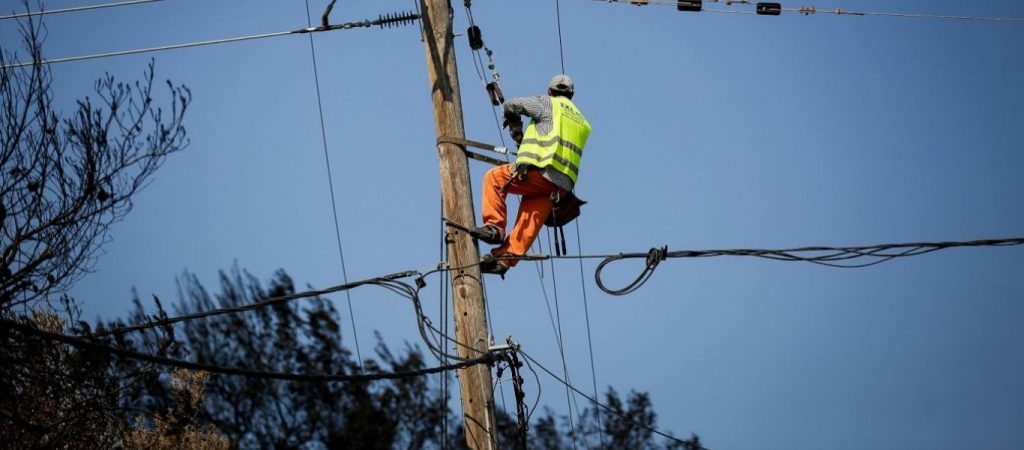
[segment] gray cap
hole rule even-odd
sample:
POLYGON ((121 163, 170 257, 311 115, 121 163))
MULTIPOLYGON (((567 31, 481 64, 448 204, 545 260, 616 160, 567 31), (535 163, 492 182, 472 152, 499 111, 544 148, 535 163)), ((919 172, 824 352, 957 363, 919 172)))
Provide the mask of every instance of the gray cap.
POLYGON ((566 92, 570 93, 574 92, 574 84, 572 79, 568 76, 564 74, 558 74, 552 78, 549 84, 549 89, 560 92, 566 92))

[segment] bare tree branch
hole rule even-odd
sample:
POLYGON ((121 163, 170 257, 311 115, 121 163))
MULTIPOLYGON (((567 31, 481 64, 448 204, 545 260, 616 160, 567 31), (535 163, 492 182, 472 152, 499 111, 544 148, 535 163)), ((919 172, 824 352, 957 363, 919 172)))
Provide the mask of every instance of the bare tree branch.
MULTIPOLYGON (((182 120, 192 97, 187 87, 167 83, 170 99, 166 111, 156 105, 154 89, 154 63, 150 62, 140 81, 124 84, 108 73, 95 82, 96 99, 87 97, 78 101, 74 112, 62 118, 52 110, 51 76, 48 66, 41 64, 45 27, 32 17, 21 23, 22 47, 31 57, 34 64, 25 67, 0 69, 0 189, 0 312, 7 313, 14 307, 29 308, 52 295, 59 294, 92 269, 105 244, 110 241, 110 226, 123 219, 132 207, 132 197, 145 187, 167 156, 186 147, 188 142, 182 120)), ((17 58, 17 52, 0 46, 0 64, 17 58)))

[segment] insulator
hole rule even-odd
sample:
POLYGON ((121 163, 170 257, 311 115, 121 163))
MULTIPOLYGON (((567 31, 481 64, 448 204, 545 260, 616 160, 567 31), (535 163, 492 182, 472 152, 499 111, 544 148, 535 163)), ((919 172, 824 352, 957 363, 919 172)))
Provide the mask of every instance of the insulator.
POLYGON ((493 105, 498 106, 502 104, 505 100, 503 94, 497 81, 486 84, 486 89, 493 105))
POLYGON ((782 7, 780 3, 772 2, 759 2, 756 6, 756 13, 759 15, 766 15, 779 16, 782 12, 782 7))
POLYGON ((677 0, 677 10, 680 11, 694 12, 698 12, 702 10, 702 0, 677 0))
POLYGON ((395 13, 379 16, 377 23, 381 28, 389 28, 395 26, 407 25, 420 18, 419 15, 413 12, 405 12, 403 13, 395 13))
POLYGON ((630 0, 630 3, 634 5, 643 6, 648 4, 650 2, 647 0, 630 0))
POLYGON ((467 29, 467 35, 469 40, 470 48, 473 50, 480 50, 484 45, 480 28, 474 25, 467 29))

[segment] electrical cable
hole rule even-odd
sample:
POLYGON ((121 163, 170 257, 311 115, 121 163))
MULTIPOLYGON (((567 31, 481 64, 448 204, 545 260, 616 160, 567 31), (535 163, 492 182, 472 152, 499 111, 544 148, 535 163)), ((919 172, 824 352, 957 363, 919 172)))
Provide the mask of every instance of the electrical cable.
MULTIPOLYGON (((480 49, 474 49, 471 45, 471 50, 474 68, 482 85, 486 87, 487 83, 483 58, 480 54, 480 49)), ((497 129, 497 134, 501 142, 503 147, 507 147, 497 110, 500 108, 492 103, 491 106, 492 115, 497 129)), ((482 48, 487 52, 488 58, 492 72, 492 77, 495 83, 499 82, 500 74, 494 69, 493 54, 491 49, 486 46, 482 48)), ((465 2, 464 5, 470 27, 477 26, 471 8, 471 2, 465 2)), ((505 153, 505 161, 509 162, 509 155, 505 153)))
MULTIPOLYGON (((314 43, 313 34, 309 33, 309 38, 312 64, 319 117, 323 150, 326 166, 332 211, 332 215, 343 277, 343 281, 347 284, 348 278, 343 249, 331 166, 327 142, 325 122, 323 111, 316 52, 314 43)), ((356 352, 360 369, 364 370, 355 318, 350 291, 346 290, 345 292, 356 352)), ((308 27, 312 27, 309 5, 309 0, 305 0, 308 27)), ((327 8, 333 8, 333 2, 327 8)))
POLYGON ((319 290, 304 291, 293 294, 268 298, 251 304, 237 307, 223 308, 198 312, 179 316, 160 319, 137 325, 117 327, 109 329, 102 329, 91 335, 98 337, 143 330, 159 327, 165 327, 176 323, 219 315, 230 314, 254 310, 299 299, 318 296, 347 290, 366 285, 382 285, 386 282, 419 275, 417 271, 406 271, 383 276, 342 284, 319 290))
POLYGON ((688 250, 668 252, 667 246, 660 248, 652 248, 649 252, 612 255, 605 256, 595 271, 595 279, 599 288, 610 295, 623 295, 633 292, 646 282, 660 262, 672 258, 696 258, 722 256, 744 256, 791 262, 807 262, 837 268, 864 268, 899 258, 921 255, 948 248, 991 246, 1011 246, 1024 245, 1024 238, 1009 238, 954 242, 928 242, 887 244, 853 247, 805 247, 779 250, 759 249, 705 250, 697 251, 688 250), (609 289, 604 285, 601 275, 605 267, 612 262, 633 258, 646 258, 646 266, 637 278, 625 287, 620 289, 609 289), (847 261, 865 258, 874 260, 865 263, 854 264, 847 261))
MULTIPOLYGON (((175 49, 195 47, 260 39, 294 34, 296 31, 283 31, 245 36, 196 42, 170 45, 104 53, 60 58, 42 60, 38 63, 49 65, 66 62, 78 61, 111 57, 137 54, 175 49)), ((5 69, 23 67, 34 64, 34 62, 21 62, 1 66, 5 69)))
MULTIPOLYGON (((585 314, 585 321, 587 332, 587 338, 594 393, 595 399, 599 395, 597 386, 595 362, 594 355, 587 292, 585 278, 585 272, 582 259, 578 259, 580 274, 581 288, 585 314)), ((604 429, 601 417, 601 413, 600 409, 595 409, 595 415, 598 426, 600 442, 603 449, 606 445, 604 429)), ((581 236, 579 223, 581 219, 577 218, 575 222, 577 241, 577 254, 582 254, 581 236)))
MULTIPOLYGON (((802 6, 798 8, 781 8, 780 12, 794 12, 808 16, 816 14, 827 14, 853 16, 864 16, 925 19, 979 21, 1017 23, 1024 23, 1024 18, 983 16, 904 13, 876 12, 866 11, 852 11, 841 8, 825 9, 819 9, 813 6, 806 7, 802 6)), ((597 2, 631 4, 642 6, 646 4, 661 6, 677 6, 679 2, 672 0, 644 0, 642 4, 633 0, 590 0, 597 2)), ((724 14, 755 15, 757 12, 714 9, 702 9, 701 12, 724 14)), ((750 4, 745 2, 739 4, 750 4)))
POLYGON ((562 34, 561 25, 560 4, 560 0, 555 0, 556 12, 556 19, 558 35, 559 49, 560 61, 561 73, 564 74, 565 72, 564 54, 562 34))
MULTIPOLYGON (((807 262, 835 268, 863 268, 883 263, 897 258, 917 256, 949 248, 972 247, 1003 247, 1024 245, 1024 238, 1005 238, 962 241, 895 243, 866 246, 835 247, 817 246, 786 249, 733 249, 668 251, 667 246, 660 248, 652 248, 646 253, 632 253, 577 255, 552 255, 548 254, 502 255, 495 259, 516 259, 522 261, 541 261, 549 259, 603 259, 595 272, 595 278, 599 287, 605 292, 614 295, 633 292, 648 279, 657 265, 665 259, 686 258, 699 258, 725 256, 743 256, 790 262, 807 262), (622 289, 613 290, 606 287, 600 275, 607 264, 618 260, 647 258, 647 266, 637 279, 622 289), (855 259, 874 259, 868 262, 857 264, 847 262, 855 259), (808 256, 802 256, 801 253, 812 253, 808 256)), ((476 264, 463 267, 442 269, 444 270, 464 270, 476 264)))
MULTIPOLYGON (((485 307, 485 318, 487 322, 489 334, 493 340, 494 335, 492 318, 490 304, 488 298, 486 281, 481 276, 481 289, 482 297, 485 307)), ((500 385, 499 388, 502 404, 502 410, 507 416, 507 403, 505 393, 504 385, 500 385)), ((492 387, 492 395, 493 393, 493 385, 492 387)))
MULTIPOLYGON (((569 375, 565 358, 563 337, 561 328, 560 311, 557 289, 554 261, 552 260, 551 265, 553 293, 555 301, 558 329, 559 349, 563 367, 563 372, 567 380, 569 380, 569 375)), ((557 32, 558 37, 560 66, 562 75, 566 72, 565 67, 565 55, 563 41, 560 8, 560 0, 555 0, 557 32)), ((575 438, 576 434, 574 425, 572 419, 572 408, 575 403, 577 420, 582 424, 579 407, 574 396, 571 396, 567 388, 566 393, 568 401, 570 397, 572 401, 569 405, 569 410, 570 428, 574 437, 573 442, 574 449, 576 445, 575 438)), ((594 374, 592 342, 590 336, 589 313, 587 313, 587 333, 590 352, 592 374, 594 374)), ((599 424, 600 439, 603 447, 604 443, 603 429, 600 426, 600 420, 598 420, 599 424)), ((586 436, 581 436, 585 447, 587 446, 587 441, 586 436)), ((548 234, 549 248, 551 248, 551 239, 549 230, 548 234)), ((584 283, 584 303, 586 306, 585 287, 584 283)), ((577 238, 579 239, 579 230, 577 221, 577 238)), ((583 278, 582 267, 581 261, 581 282, 583 278)), ((595 394, 596 392, 596 375, 594 375, 595 383, 595 394)))
MULTIPOLYGON (((559 300, 557 285, 557 276, 555 270, 554 260, 550 260, 552 290, 555 306, 555 311, 558 333, 557 331, 558 347, 563 369, 563 375, 565 379, 571 381, 567 367, 565 356, 563 333, 561 324, 559 300)), ((573 402, 575 398, 567 387, 566 390, 567 407, 569 412, 568 416, 572 440, 573 448, 576 449, 576 439, 578 436, 573 418, 573 402)), ((553 248, 550 229, 546 231, 549 249, 553 248)), ((576 408, 576 422, 579 422, 579 409, 577 403, 576 408)))
POLYGON ((541 385, 540 378, 536 370, 532 367, 532 363, 527 359, 525 362, 528 368, 534 376, 535 380, 535 384, 538 392, 533 405, 529 410, 527 416, 526 422, 529 423, 531 417, 533 413, 536 409, 539 404, 541 397, 541 385))
MULTIPOLYGON (((917 256, 944 249, 967 247, 1004 247, 1024 245, 1024 238, 1005 238, 962 241, 895 243, 855 247, 830 247, 820 246, 770 250, 765 249, 689 250, 662 252, 666 258, 698 258, 724 256, 737 256, 754 257, 787 262, 798 261, 848 268, 865 267, 901 257, 917 256), (838 265, 830 262, 850 260, 856 258, 877 258, 873 263, 855 265, 838 265), (885 251, 906 249, 898 253, 885 253, 885 251), (801 253, 820 253, 817 255, 801 256, 801 253)), ((412 296, 418 305, 417 289, 404 284, 398 284, 397 280, 416 276, 421 281, 430 274, 465 269, 479 265, 479 263, 456 268, 441 266, 425 272, 406 271, 338 285, 320 290, 313 290, 265 299, 248 305, 210 310, 152 321, 144 324, 119 327, 97 331, 93 336, 105 336, 166 326, 185 321, 220 315, 254 310, 299 299, 328 294, 366 285, 379 285, 405 296, 412 296)), ((626 253, 599 255, 515 255, 511 257, 531 261, 541 261, 547 259, 603 259, 610 262, 631 258, 649 258, 650 253, 626 253)), ((475 348, 459 343, 449 336, 448 340, 477 352, 475 348)), ((427 319, 425 326, 435 330, 427 319)))
POLYGON ((51 15, 56 14, 100 9, 149 3, 159 2, 164 0, 132 0, 126 1, 92 5, 49 10, 44 10, 0 16, 0 20, 13 19, 35 16, 51 15))
POLYGON ((702 446, 694 446, 692 441, 683 440, 662 431, 658 429, 636 421, 626 416, 621 414, 610 407, 591 397, 561 378, 541 364, 524 351, 519 350, 519 353, 523 355, 527 361, 531 362, 539 367, 550 376, 567 387, 588 400, 592 403, 624 421, 625 421, 659 435, 685 447, 682 448, 695 448, 701 450, 710 450, 702 446))
POLYGON ((88 341, 78 337, 41 330, 32 326, 5 319, 0 319, 0 328, 70 345, 89 351, 114 355, 121 358, 147 362, 163 366, 202 371, 219 374, 241 376, 249 378, 310 382, 360 382, 406 378, 434 374, 442 371, 457 370, 481 364, 491 364, 495 357, 490 354, 449 365, 411 371, 383 373, 347 375, 341 374, 304 374, 257 371, 245 369, 224 367, 174 359, 141 353, 136 351, 116 348, 103 344, 88 341))
MULTIPOLYGON (((442 373, 441 376, 440 388, 441 392, 440 399, 444 419, 441 425, 442 429, 441 450, 448 450, 448 417, 447 413, 448 409, 448 377, 446 373, 442 373)), ((447 287, 449 283, 449 273, 445 272, 438 274, 439 281, 438 285, 439 291, 439 316, 441 319, 441 328, 446 334, 448 331, 447 308, 448 302, 447 287)), ((439 253, 439 261, 447 261, 446 251, 447 247, 446 243, 447 237, 446 227, 443 221, 440 226, 439 253)), ((442 355, 438 355, 438 359, 440 364, 444 365, 448 363, 447 358, 442 355)), ((440 215, 444 216, 444 203, 442 198, 439 203, 440 215)), ((439 338, 438 346, 443 346, 439 338)))
POLYGON ((377 19, 333 25, 326 27, 304 28, 296 30, 276 32, 194 42, 112 52, 50 59, 27 62, 19 62, 3 65, 4 69, 16 68, 39 64, 49 65, 66 62, 79 61, 144 53, 228 43, 297 34, 313 33, 356 28, 363 28, 375 26, 388 27, 395 25, 403 25, 419 19, 419 15, 414 13, 398 13, 400 14, 382 15, 377 19))

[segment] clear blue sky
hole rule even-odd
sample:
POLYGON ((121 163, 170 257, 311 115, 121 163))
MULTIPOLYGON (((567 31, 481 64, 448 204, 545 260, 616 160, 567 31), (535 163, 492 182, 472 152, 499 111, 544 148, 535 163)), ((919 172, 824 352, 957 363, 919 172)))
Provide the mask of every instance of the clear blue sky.
MULTIPOLYGON (((583 0, 561 0, 566 70, 577 82, 577 102, 594 126, 577 192, 590 202, 580 223, 584 253, 632 252, 663 245, 676 249, 843 245, 1024 236, 1024 83, 1024 24, 791 14, 775 17, 676 12, 672 7, 619 5, 583 0)), ((960 448, 1021 449, 1024 441, 1024 248, 950 250, 860 270, 839 270, 804 264, 723 258, 667 261, 641 290, 627 297, 606 296, 593 285, 594 262, 584 263, 598 385, 651 392, 661 426, 683 436, 696 431, 713 450, 763 449, 960 448)), ((155 54, 158 76, 189 85, 195 97, 187 121, 192 146, 169 159, 124 221, 94 271, 72 290, 90 318, 125 315, 132 290, 175 299, 174 277, 187 268, 213 287, 217 271, 237 263, 262 279, 284 267, 299 283, 323 287, 341 282, 307 37, 291 36, 155 54)), ((425 58, 416 27, 326 32, 316 36, 328 140, 350 280, 434 265, 439 258, 439 183, 425 58)), ((304 2, 168 0, 162 3, 48 17, 47 56, 57 57, 294 29, 306 25, 304 2)), ((539 94, 560 67, 553 0, 481 1, 473 9, 499 67, 506 96, 539 94)), ((504 280, 487 280, 495 336, 513 335, 527 351, 554 370, 561 366, 537 271, 525 263, 504 280)), ((370 287, 351 293, 364 356, 378 329, 392 347, 419 340, 409 303, 370 287)), ((591 388, 579 268, 575 260, 555 264, 570 377, 588 392, 591 388)), ((53 69, 57 99, 67 112, 105 71, 125 80, 139 77, 151 54, 56 65, 53 69)), ((856 10, 1024 17, 1020 1, 844 1, 784 2, 856 10)), ((468 137, 496 143, 498 134, 464 39, 458 49, 468 137)), ((341 22, 412 8, 412 1, 341 0, 332 17, 341 22)), ((566 412, 565 391, 545 377, 542 403, 566 412)), ((633 277, 636 263, 607 273, 613 285, 633 277)), ((438 322, 438 298, 427 295, 425 307, 438 322)), ((13 42, 14 23, 0 23, 4 42, 13 42)), ((86 1, 53 0, 49 8, 92 4, 86 1)), ((457 29, 465 30, 466 16, 456 0, 457 29)), ((473 180, 478 181, 486 167, 473 163, 473 180)), ((312 0, 315 17, 327 2, 312 0)))

